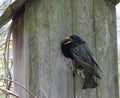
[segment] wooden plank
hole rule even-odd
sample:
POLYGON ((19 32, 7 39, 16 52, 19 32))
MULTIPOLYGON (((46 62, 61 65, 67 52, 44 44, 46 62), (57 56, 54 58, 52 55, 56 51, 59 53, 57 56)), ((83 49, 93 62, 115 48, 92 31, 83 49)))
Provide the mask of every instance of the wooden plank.
MULTIPOLYGON (((25 39, 24 36, 24 10, 21 10, 18 17, 16 17, 13 21, 12 26, 11 30, 12 28, 13 40, 13 52, 14 56, 13 54, 14 58, 14 80, 22 85, 24 85, 25 88, 27 84, 26 83, 26 72, 25 59, 26 55, 25 57, 25 50, 24 52, 25 47, 24 40, 25 39)), ((20 97, 21 98, 26 98, 26 91, 22 88, 19 86, 15 84, 14 87, 14 92, 16 92, 20 97)))
MULTIPOLYGON (((39 96, 39 98, 74 98, 73 95, 73 77, 70 69, 67 65, 67 61, 63 56, 61 53, 60 47, 60 43, 63 38, 68 35, 71 34, 72 23, 71 22, 71 3, 67 0, 38 0, 32 1, 34 0, 28 0, 30 1, 26 3, 26 9, 25 20, 26 26, 25 24, 26 34, 26 52, 28 56, 26 59, 27 63, 28 83, 28 87, 30 91, 39 96)), ((29 96, 29 98, 33 98, 31 97, 29 96)))
POLYGON ((26 1, 27 0, 17 0, 11 4, 1 16, 0 19, 0 28, 4 25, 9 21, 10 21, 10 18, 11 20, 20 9, 22 7, 23 7, 26 1))
POLYGON ((117 54, 117 43, 116 22, 115 7, 114 7, 103 0, 97 1, 99 0, 94 0, 95 16, 95 20, 96 38, 96 48, 97 58, 99 62, 101 68, 103 72, 102 76, 102 80, 101 80, 99 88, 97 90, 97 98, 118 98, 119 93, 118 88, 118 73, 117 54))
MULTIPOLYGON (((73 30, 74 34, 75 34, 79 35, 82 39, 86 41, 90 49, 94 52, 95 52, 95 37, 94 28, 93 9, 93 0, 74 0, 73 3, 73 30)), ((78 75, 77 75, 75 79, 75 98, 96 98, 96 89, 91 90, 87 89, 88 90, 83 90, 82 88, 84 81, 84 80, 81 75, 82 74, 78 75)))
POLYGON ((111 4, 105 1, 106 0, 100 0, 98 3, 98 0, 85 0, 87 1, 81 0, 77 0, 73 1, 73 32, 76 34, 80 35, 88 44, 91 49, 97 57, 99 61, 100 66, 104 71, 102 75, 102 79, 100 83, 100 85, 97 89, 89 90, 82 90, 81 88, 83 83, 83 79, 78 75, 75 80, 75 97, 80 98, 111 98, 118 98, 118 82, 117 63, 117 52, 116 54, 117 48, 116 36, 115 23, 116 19, 115 18, 115 7, 111 4), (107 45, 107 42, 111 43, 113 43, 108 45, 107 45), (106 50, 106 54, 104 54, 104 49, 106 50), (99 53, 100 49, 102 49, 101 52, 100 51, 99 53), (95 14, 94 12, 95 9, 95 14), (104 46, 109 46, 107 47, 104 46), (114 64, 114 69, 113 67, 114 64), (102 5, 102 9, 101 7, 102 5), (110 31, 110 35, 109 33, 110 31))

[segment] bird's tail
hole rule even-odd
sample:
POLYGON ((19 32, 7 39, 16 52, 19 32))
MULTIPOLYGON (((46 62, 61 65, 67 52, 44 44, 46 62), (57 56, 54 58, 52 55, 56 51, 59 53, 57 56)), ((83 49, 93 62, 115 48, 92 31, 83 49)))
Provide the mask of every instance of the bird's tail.
POLYGON ((84 79, 83 89, 92 88, 90 89, 95 88, 98 86, 98 85, 95 80, 93 75, 89 73, 85 75, 85 81, 84 79))

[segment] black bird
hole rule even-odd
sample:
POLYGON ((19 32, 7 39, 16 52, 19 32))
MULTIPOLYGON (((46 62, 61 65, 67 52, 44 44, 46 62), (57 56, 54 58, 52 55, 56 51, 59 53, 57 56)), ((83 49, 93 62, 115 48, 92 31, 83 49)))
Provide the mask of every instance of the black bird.
POLYGON ((75 70, 73 71, 76 72, 76 70, 83 70, 84 78, 83 90, 84 89, 91 88, 95 88, 99 85, 98 84, 96 80, 96 78, 101 79, 100 75, 99 75, 98 71, 101 71, 101 69, 100 69, 98 64, 94 56, 90 50, 87 46, 86 42, 82 40, 79 36, 75 35, 70 35, 72 36, 67 37, 62 41, 61 42, 61 50, 64 56, 72 60, 73 66, 75 70))

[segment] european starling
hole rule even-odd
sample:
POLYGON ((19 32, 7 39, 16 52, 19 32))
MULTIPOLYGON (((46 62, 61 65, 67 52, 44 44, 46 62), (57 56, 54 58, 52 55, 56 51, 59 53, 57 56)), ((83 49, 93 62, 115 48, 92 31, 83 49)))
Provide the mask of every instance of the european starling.
POLYGON ((62 41, 61 42, 61 50, 64 56, 72 60, 73 66, 76 72, 76 70, 83 70, 84 78, 84 83, 82 88, 84 89, 91 88, 96 88, 98 86, 97 82, 95 78, 101 79, 100 75, 99 75, 98 71, 101 71, 101 69, 100 69, 98 64, 94 56, 88 47, 85 41, 82 40, 79 36, 75 35, 70 35, 72 36, 67 37, 62 41))

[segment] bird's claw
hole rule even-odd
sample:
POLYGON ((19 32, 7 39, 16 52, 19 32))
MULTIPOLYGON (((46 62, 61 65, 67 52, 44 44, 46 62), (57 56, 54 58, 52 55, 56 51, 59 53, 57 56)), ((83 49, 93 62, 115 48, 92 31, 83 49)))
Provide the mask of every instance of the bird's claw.
POLYGON ((81 75, 84 79, 85 77, 83 70, 76 69, 75 72, 77 74, 81 74, 81 75))

